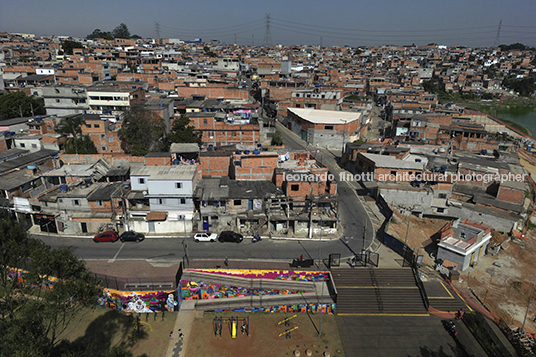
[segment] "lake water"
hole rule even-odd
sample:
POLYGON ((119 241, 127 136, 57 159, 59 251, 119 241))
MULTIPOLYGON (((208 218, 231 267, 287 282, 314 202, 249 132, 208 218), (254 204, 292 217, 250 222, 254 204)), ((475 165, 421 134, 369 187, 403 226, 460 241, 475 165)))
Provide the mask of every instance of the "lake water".
POLYGON ((487 104, 487 102, 474 106, 474 108, 491 115, 496 118, 513 122, 522 126, 529 130, 534 139, 536 136, 536 105, 505 105, 494 103, 487 104))

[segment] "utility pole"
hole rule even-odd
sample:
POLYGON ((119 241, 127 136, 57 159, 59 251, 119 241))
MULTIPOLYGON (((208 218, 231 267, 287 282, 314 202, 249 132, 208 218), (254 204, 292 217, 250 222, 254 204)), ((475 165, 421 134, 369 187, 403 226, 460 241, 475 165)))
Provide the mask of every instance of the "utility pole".
POLYGON ((526 320, 528 314, 531 301, 532 296, 534 291, 534 288, 536 283, 533 282, 533 284, 531 292, 528 303, 525 316, 523 322, 521 329, 521 334, 524 334, 524 328, 526 320))
MULTIPOLYGON (((321 244, 322 240, 322 231, 323 221, 321 216, 320 218, 320 231, 319 252, 319 268, 321 267, 322 259, 322 248, 321 244)), ((319 332, 319 336, 321 336, 322 330, 322 306, 320 306, 320 313, 319 332)), ((322 273, 322 285, 321 298, 323 298, 325 280, 324 277, 324 273, 322 273)), ((320 305, 322 304, 321 302, 320 305)))

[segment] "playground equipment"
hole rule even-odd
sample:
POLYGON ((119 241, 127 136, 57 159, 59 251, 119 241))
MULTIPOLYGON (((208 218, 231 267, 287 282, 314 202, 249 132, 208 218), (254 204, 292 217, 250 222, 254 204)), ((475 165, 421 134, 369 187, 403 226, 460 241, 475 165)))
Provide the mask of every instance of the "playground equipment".
MULTIPOLYGON (((299 328, 296 326, 291 328, 290 328, 279 334, 279 337, 285 335, 285 338, 288 339, 292 338, 291 336, 291 332, 299 328)), ((291 320, 297 317, 297 315, 293 315, 293 316, 288 317, 278 322, 278 325, 284 324, 286 326, 290 327, 290 320, 291 320)))
POLYGON ((287 338, 290 338, 290 333, 295 330, 299 328, 300 327, 296 326, 294 327, 293 327, 284 331, 285 332, 280 333, 279 336, 280 337, 284 335, 286 335, 287 338))
POLYGON ((215 337, 222 337, 223 322, 226 321, 228 322, 232 339, 236 339, 237 337, 239 322, 242 322, 241 329, 242 333, 245 333, 249 338, 249 317, 243 317, 235 316, 227 317, 219 316, 215 316, 213 323, 213 328, 215 337))
POLYGON ((293 315, 278 322, 278 326, 279 325, 283 323, 286 325, 284 326, 289 326, 290 324, 290 320, 296 317, 297 317, 297 315, 293 315))

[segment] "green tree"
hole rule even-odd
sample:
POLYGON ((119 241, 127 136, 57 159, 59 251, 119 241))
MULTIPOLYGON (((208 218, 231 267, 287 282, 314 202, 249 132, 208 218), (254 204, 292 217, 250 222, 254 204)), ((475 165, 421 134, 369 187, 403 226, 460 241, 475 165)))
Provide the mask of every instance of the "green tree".
POLYGON ((273 136, 271 142, 272 145, 279 146, 283 145, 282 133, 280 131, 276 131, 273 136))
POLYGON ((123 23, 120 24, 120 25, 115 28, 114 29, 112 32, 112 36, 115 38, 120 38, 127 39, 131 37, 130 31, 128 29, 127 25, 123 23))
POLYGON ((73 49, 76 48, 84 48, 84 47, 81 43, 73 41, 68 40, 64 40, 61 45, 63 50, 65 54, 69 55, 73 55, 73 49))
POLYGON ((64 145, 65 154, 95 154, 98 152, 94 144, 87 135, 82 135, 81 126, 85 124, 85 122, 81 116, 65 117, 55 131, 66 136, 67 140, 64 145))
POLYGON ((190 120, 185 116, 183 115, 173 121, 172 126, 172 131, 168 138, 171 143, 195 143, 202 144, 201 133, 195 130, 195 128, 191 125, 190 120))
POLYGON ((150 152, 164 151, 168 149, 165 134, 165 126, 163 119, 153 112, 147 110, 140 106, 135 106, 124 112, 123 117, 123 123, 121 128, 118 133, 121 142, 121 146, 124 151, 135 156, 143 156, 150 152))
POLYGON ((441 90, 438 83, 435 79, 429 79, 431 80, 423 81, 422 85, 425 91, 429 93, 439 93, 441 90))
POLYGON ((38 115, 44 115, 46 112, 44 108, 44 103, 42 99, 38 99, 32 96, 28 96, 22 91, 6 93, 0 95, 0 118, 5 119, 19 117, 21 116, 26 117, 32 115, 32 107, 33 109, 33 114, 38 115))
POLYGON ((113 37, 110 32, 104 32, 99 29, 95 29, 91 34, 86 36, 87 39, 95 39, 102 38, 108 40, 113 40, 113 37))
POLYGON ((67 249, 53 250, 38 239, 30 238, 18 223, 4 210, 0 210, 0 287, 3 295, 0 301, 0 330, 2 334, 0 341, 0 356, 51 356, 52 348, 60 342, 58 338, 82 309, 96 306, 98 297, 102 295, 102 289, 98 286, 99 280, 86 269, 84 263, 80 261, 67 249), (52 276, 57 278, 52 289, 42 288, 49 286, 49 278, 52 276), (17 272, 16 268, 23 269, 23 273, 17 272))
POLYGON ((535 89, 534 78, 530 77, 526 78, 517 79, 515 75, 507 77, 503 80, 502 85, 524 97, 528 97, 532 95, 535 89))

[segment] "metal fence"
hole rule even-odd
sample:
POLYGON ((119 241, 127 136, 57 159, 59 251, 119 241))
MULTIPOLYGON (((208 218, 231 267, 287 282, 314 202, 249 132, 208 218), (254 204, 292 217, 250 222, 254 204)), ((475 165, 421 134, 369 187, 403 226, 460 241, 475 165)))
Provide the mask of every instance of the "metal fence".
POLYGON ((149 277, 141 277, 131 278, 119 277, 102 274, 94 273, 95 276, 101 280, 101 287, 124 291, 138 291, 161 290, 169 291, 172 290, 176 290, 177 286, 176 277, 171 276, 149 277))

